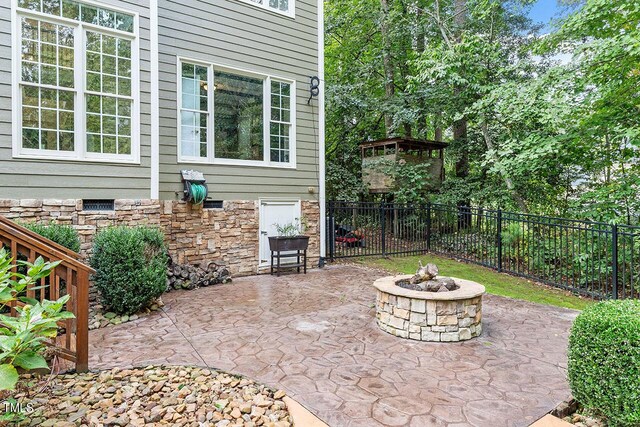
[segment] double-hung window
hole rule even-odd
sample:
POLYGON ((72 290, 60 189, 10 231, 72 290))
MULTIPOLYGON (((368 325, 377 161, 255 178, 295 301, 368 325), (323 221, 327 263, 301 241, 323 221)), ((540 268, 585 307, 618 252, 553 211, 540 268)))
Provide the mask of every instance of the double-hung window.
POLYGON ((179 60, 178 103, 178 124, 179 130, 178 153, 180 161, 208 163, 287 167, 295 167, 295 96, 295 86, 294 81, 246 72, 193 61, 179 60))
POLYGON ((247 0, 250 2, 255 4, 260 7, 273 11, 281 13, 292 16, 294 15, 294 0, 247 0))
POLYGON ((138 110, 137 89, 137 16, 133 14, 69 0, 17 0, 15 37, 17 56, 14 83, 14 92, 16 100, 16 133, 14 151, 17 156, 49 157, 82 160, 95 160, 135 162, 138 158, 137 114, 138 110))

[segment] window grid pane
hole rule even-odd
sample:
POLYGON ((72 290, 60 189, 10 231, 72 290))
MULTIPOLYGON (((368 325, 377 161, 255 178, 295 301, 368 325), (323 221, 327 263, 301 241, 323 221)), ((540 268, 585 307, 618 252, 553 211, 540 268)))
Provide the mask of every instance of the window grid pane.
POLYGON ((131 149, 132 125, 130 116, 132 100, 120 99, 110 96, 86 95, 86 111, 87 151, 94 153, 119 154, 127 155, 131 154, 131 149))
POLYGON ((131 52, 130 41, 115 37, 87 31, 86 54, 87 69, 86 71, 87 91, 106 93, 123 96, 131 96, 131 52))
POLYGON ((209 118, 208 111, 208 67, 186 63, 182 63, 181 68, 181 94, 180 127, 181 155, 187 157, 193 157, 206 158, 208 155, 208 135, 207 131, 209 118))
MULTIPOLYGON (((74 117, 74 76, 73 29, 67 26, 48 23, 33 19, 22 18, 21 63, 21 96, 22 104, 21 111, 22 145, 25 149, 60 151, 71 151, 75 150, 74 117)), ((34 10, 38 10, 33 2, 25 5, 34 10)), ((55 7, 50 3, 46 3, 47 10, 55 7)), ((38 8, 44 7, 39 2, 38 8)))
POLYGON ((30 86, 22 86, 22 131, 24 148, 63 151, 74 151, 74 92, 30 86))
POLYGON ((134 31, 134 16, 129 14, 118 12, 108 9, 82 3, 72 0, 19 0, 18 7, 45 13, 50 15, 63 17, 77 21, 98 25, 107 28, 133 33, 134 31))
MULTIPOLYGON (((129 98, 131 94, 131 41, 120 38, 91 31, 86 31, 86 88, 88 92, 95 92, 95 94, 86 94, 86 152, 96 153, 130 155, 131 151, 132 125, 131 120, 131 112, 133 101, 129 98)), ((107 13, 100 19, 111 19, 107 13)))
POLYGON ((74 88, 74 63, 73 40, 73 28, 24 18, 22 20, 21 78, 23 82, 70 88, 74 88))
POLYGON ((270 133, 270 161, 277 162, 288 163, 290 160, 290 148, 289 144, 290 140, 291 124, 291 85, 287 83, 276 81, 271 81, 271 110, 270 133))

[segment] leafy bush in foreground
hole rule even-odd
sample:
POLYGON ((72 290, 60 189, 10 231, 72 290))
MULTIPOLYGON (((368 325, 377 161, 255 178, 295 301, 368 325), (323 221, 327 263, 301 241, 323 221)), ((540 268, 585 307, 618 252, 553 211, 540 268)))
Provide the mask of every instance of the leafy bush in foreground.
POLYGON ((609 426, 640 426, 640 301, 634 300, 602 302, 587 308, 577 317, 572 328, 569 341, 569 358, 568 373, 570 384, 574 396, 580 403, 606 416, 609 426))
POLYGON ((93 254, 90 261, 91 266, 96 270, 93 280, 95 285, 100 293, 104 305, 110 310, 118 314, 132 314, 147 306, 164 292, 166 288, 166 268, 168 259, 162 232, 156 228, 140 227, 131 228, 125 227, 117 227, 104 230, 98 233, 94 241, 93 254))
POLYGON ((26 305, 22 307, 15 306, 17 316, 13 317, 0 313, 0 390, 14 390, 19 378, 17 368, 25 370, 48 369, 48 365, 43 355, 45 348, 45 341, 56 337, 58 332, 57 321, 75 317, 72 313, 63 310, 65 304, 71 296, 66 295, 55 301, 44 300, 40 301, 22 296, 26 290, 37 284, 42 279, 47 277, 60 262, 44 262, 43 257, 38 257, 33 264, 18 260, 17 265, 26 267, 26 274, 12 271, 13 267, 9 252, 0 247, 0 308, 4 308, 8 303, 20 301, 26 305))

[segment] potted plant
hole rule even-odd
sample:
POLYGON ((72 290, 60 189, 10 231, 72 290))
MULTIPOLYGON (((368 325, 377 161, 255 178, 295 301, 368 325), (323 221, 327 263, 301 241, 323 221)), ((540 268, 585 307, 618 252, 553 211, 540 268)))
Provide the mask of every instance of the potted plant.
POLYGON ((303 234, 306 230, 307 226, 307 220, 303 217, 301 221, 297 217, 294 222, 283 224, 274 224, 278 235, 269 237, 269 245, 271 251, 277 251, 281 252, 286 251, 303 251, 307 249, 310 237, 303 234))

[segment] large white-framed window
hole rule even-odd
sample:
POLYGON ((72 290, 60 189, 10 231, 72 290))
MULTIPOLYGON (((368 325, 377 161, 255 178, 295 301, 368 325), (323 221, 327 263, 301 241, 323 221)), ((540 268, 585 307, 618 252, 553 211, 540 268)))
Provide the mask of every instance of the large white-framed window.
POLYGON ((138 17, 135 13, 92 2, 79 2, 72 0, 13 0, 13 64, 14 126, 13 157, 44 158, 90 161, 122 162, 139 163, 139 106, 138 17))
POLYGON ((178 134, 178 162, 295 168, 295 81, 289 79, 227 67, 186 58, 178 58, 177 66, 178 134))
POLYGON ((295 17, 295 0, 239 0, 260 7, 264 9, 291 17, 295 17))

